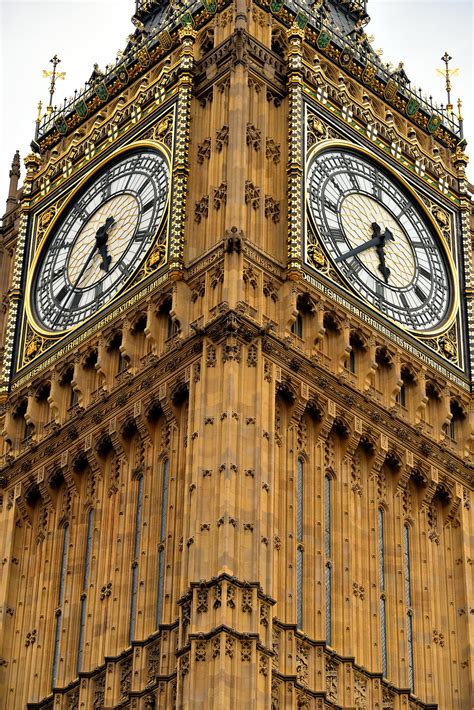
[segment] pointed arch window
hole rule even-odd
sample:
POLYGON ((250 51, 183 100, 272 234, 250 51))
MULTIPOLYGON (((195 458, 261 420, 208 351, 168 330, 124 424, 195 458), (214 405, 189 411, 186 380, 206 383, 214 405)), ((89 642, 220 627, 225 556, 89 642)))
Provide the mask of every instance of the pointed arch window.
POLYGON ((332 609, 332 550, 331 527, 331 487, 332 481, 330 476, 326 475, 324 481, 324 535, 325 557, 325 626, 326 644, 331 646, 332 609))
POLYGON ((304 470, 304 463, 302 459, 298 457, 297 468, 297 523, 296 527, 297 537, 296 563, 297 577, 296 591, 297 603, 297 626, 299 629, 303 628, 303 567, 304 559, 303 530, 303 500, 304 492, 303 488, 304 484, 303 476, 304 470))
POLYGON ((139 476, 138 483, 137 500, 136 504, 135 523, 134 546, 133 550, 132 571, 131 595, 130 614, 129 638, 130 644, 133 640, 135 631, 138 584, 139 563, 142 513, 143 505, 143 475, 139 476))
POLYGON ((413 613, 412 604, 411 581, 410 568, 411 564, 410 557, 410 543, 409 526, 405 523, 404 530, 404 570, 405 592, 405 597, 407 612, 406 611, 407 631, 408 657, 408 670, 409 686, 412 693, 414 693, 414 659, 413 636, 413 613))
POLYGON ((384 510, 379 507, 378 514, 378 541, 379 563, 379 587, 380 591, 379 604, 379 615, 381 648, 382 662, 382 674, 385 679, 387 676, 387 654, 386 631, 386 598, 385 575, 385 525, 384 510))
POLYGON ((90 567, 90 563, 92 551, 92 541, 94 517, 94 509, 90 508, 87 515, 86 549, 85 554, 81 597, 80 616, 80 624, 77 663, 77 673, 81 672, 82 666, 84 645, 87 603, 87 595, 89 583, 90 567))
POLYGON ((63 539, 59 578, 58 601, 56 611, 55 633, 54 638, 53 664, 52 669, 52 689, 56 686, 59 661, 60 641, 64 596, 67 562, 69 538, 69 526, 67 523, 63 529, 63 539))
POLYGON ((160 514, 160 541, 158 547, 158 584, 157 597, 156 620, 156 628, 159 628, 161 623, 164 597, 164 584, 166 531, 167 525, 167 505, 168 493, 169 471, 169 459, 163 460, 162 477, 162 484, 160 514))

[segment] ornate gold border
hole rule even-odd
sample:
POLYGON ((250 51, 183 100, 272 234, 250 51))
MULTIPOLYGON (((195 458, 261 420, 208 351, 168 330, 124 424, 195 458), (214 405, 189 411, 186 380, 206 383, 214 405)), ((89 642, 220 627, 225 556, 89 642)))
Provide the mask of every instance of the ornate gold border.
POLYGON ((161 143, 150 140, 140 140, 117 149, 100 162, 90 171, 82 179, 74 189, 66 201, 58 211, 45 233, 35 253, 28 270, 25 292, 25 309, 28 323, 33 330, 40 335, 57 340, 75 331, 114 303, 114 301, 121 297, 127 285, 143 264, 154 245, 156 238, 162 230, 165 221, 169 219, 172 185, 172 163, 170 151, 161 143), (33 279, 38 263, 49 240, 56 227, 57 223, 62 219, 64 212, 70 208, 78 194, 93 177, 121 154, 135 151, 140 148, 153 148, 162 154, 167 163, 169 171, 169 179, 167 205, 152 242, 144 257, 122 289, 96 312, 72 328, 62 331, 52 331, 43 329, 35 320, 31 306, 33 279))
MULTIPOLYGON (((422 332, 409 329, 383 313, 365 300, 362 303, 385 320, 391 322, 399 328, 419 338, 435 336, 445 332, 450 328, 454 321, 459 308, 459 283, 455 263, 442 235, 434 219, 409 183, 388 164, 374 152, 364 147, 347 140, 324 140, 308 150, 305 166, 305 210, 320 241, 319 232, 313 223, 308 205, 308 198, 307 177, 310 165, 316 154, 328 149, 338 147, 358 152, 379 164, 395 178, 415 201, 420 211, 429 223, 444 253, 453 291, 451 310, 445 321, 439 328, 422 332)), ((351 293, 356 293, 343 274, 335 265, 328 254, 330 261, 347 286, 347 290, 351 293)), ((304 264, 312 268, 306 258, 306 228, 305 230, 305 253, 304 264)))

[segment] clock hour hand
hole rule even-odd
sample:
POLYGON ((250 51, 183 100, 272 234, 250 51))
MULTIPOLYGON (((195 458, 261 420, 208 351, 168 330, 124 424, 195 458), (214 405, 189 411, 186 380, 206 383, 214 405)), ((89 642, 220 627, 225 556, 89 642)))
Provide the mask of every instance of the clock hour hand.
POLYGON ((387 227, 382 235, 381 228, 376 222, 371 225, 376 239, 379 238, 379 242, 376 246, 377 254, 379 258, 379 264, 378 269, 383 275, 385 283, 387 283, 390 275, 390 269, 386 265, 384 247, 387 240, 393 241, 394 237, 391 231, 387 227))
POLYGON ((96 242, 96 246, 102 258, 102 262, 100 266, 101 269, 107 272, 111 261, 111 257, 108 253, 107 245, 108 235, 108 231, 116 221, 113 217, 107 217, 105 224, 98 229, 95 236, 96 242))

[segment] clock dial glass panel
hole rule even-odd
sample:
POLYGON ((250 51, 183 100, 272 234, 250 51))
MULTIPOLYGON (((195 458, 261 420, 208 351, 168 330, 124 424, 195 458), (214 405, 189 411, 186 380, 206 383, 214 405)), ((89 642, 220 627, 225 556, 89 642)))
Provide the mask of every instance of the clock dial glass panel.
POLYGON ((451 272, 445 252, 434 229, 425 216, 422 209, 397 180, 387 171, 364 155, 339 147, 327 149, 317 154, 311 162, 308 174, 308 201, 309 211, 319 237, 334 265, 357 293, 386 316, 408 329, 420 332, 429 332, 442 326, 448 319, 452 308, 453 291, 451 272))
POLYGON ((163 154, 151 148, 123 155, 107 166, 85 185, 56 224, 41 252, 33 276, 31 293, 32 309, 38 324, 48 331, 57 332, 64 331, 78 325, 93 315, 115 296, 130 281, 152 245, 163 220, 168 203, 169 183, 169 165, 163 154))

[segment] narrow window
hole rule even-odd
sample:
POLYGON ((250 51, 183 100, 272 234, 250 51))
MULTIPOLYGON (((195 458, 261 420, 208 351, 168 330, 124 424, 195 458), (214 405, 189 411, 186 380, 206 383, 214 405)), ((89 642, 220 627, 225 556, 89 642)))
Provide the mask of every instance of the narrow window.
POLYGON ((138 483, 138 488, 136 509, 135 522, 134 548, 133 552, 132 569, 131 601, 130 614, 130 627, 129 640, 131 644, 134 637, 135 627, 138 583, 139 563, 141 528, 141 522, 143 502, 143 476, 140 476, 138 483))
POLYGON ((303 541, 303 463, 302 459, 298 459, 297 468, 297 523, 296 527, 297 537, 297 557, 296 561, 297 577, 297 586, 296 590, 297 602, 297 626, 299 629, 303 628, 303 554, 304 550, 303 541))
POLYGON ((411 592, 410 561, 409 530, 408 525, 404 525, 404 568, 405 590, 405 594, 407 613, 407 632, 408 654, 408 668, 409 686, 412 693, 414 693, 414 660, 413 637, 413 614, 411 592))
POLYGON ((332 563, 331 518, 331 478, 325 475, 324 486, 324 501, 325 505, 324 516, 324 534, 325 556, 325 608, 326 644, 331 646, 331 632, 332 600, 332 563))
POLYGON ((63 540, 60 571, 58 599, 56 614, 53 660, 52 677, 52 688, 54 689, 56 684, 59 660, 61 625, 61 624, 65 582, 67 563, 68 544, 69 534, 69 526, 65 525, 63 532, 63 540))
POLYGON ((168 489, 169 467, 169 460, 163 461, 163 477, 162 482, 161 505, 160 541, 158 548, 158 588, 157 601, 156 628, 158 628, 161 622, 163 605, 164 591, 164 576, 165 554, 165 541, 167 522, 167 505, 168 489))
POLYGON ((82 666, 86 618, 87 596, 89 581, 90 563, 92 548, 92 538, 94 514, 94 510, 89 508, 87 519, 87 528, 86 547, 84 564, 82 590, 81 595, 80 618, 80 626, 78 650, 77 663, 77 673, 81 672, 82 666))
POLYGON ((406 386, 404 381, 400 387, 400 390, 398 394, 398 401, 399 403, 402 407, 406 407, 406 386))
POLYGON ((295 321, 291 326, 291 330, 294 334, 300 338, 304 337, 303 336, 303 318, 300 312, 298 314, 295 321))
POLYGON ((355 374, 356 370, 356 356, 353 347, 350 351, 349 356, 349 371, 353 374, 355 374))
POLYGON ((378 540, 379 556, 379 577, 380 599, 380 634, 381 642, 382 664, 382 674, 385 679, 387 676, 387 656, 386 633, 386 602, 385 579, 385 565, 384 532, 384 511, 380 508, 378 512, 379 532, 378 540))

